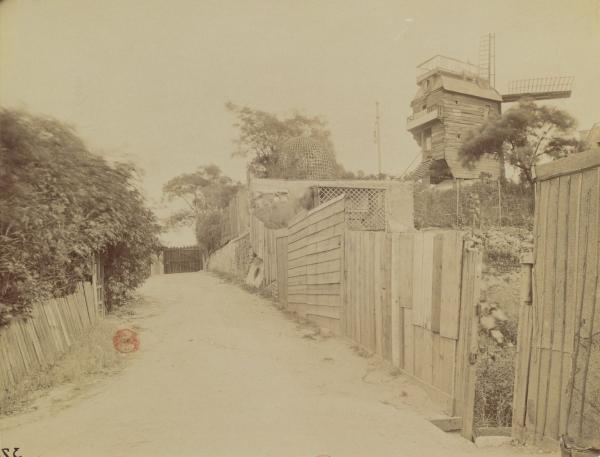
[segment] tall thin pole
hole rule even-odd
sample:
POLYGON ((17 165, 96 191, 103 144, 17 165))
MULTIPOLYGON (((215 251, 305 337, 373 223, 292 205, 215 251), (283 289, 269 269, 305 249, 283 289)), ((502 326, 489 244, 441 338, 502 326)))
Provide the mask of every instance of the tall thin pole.
POLYGON ((456 186, 456 225, 457 229, 459 227, 460 217, 460 180, 457 178, 455 178, 456 186))
POLYGON ((488 80, 491 87, 493 87, 493 84, 491 76, 492 72, 491 64, 492 50, 492 35, 490 32, 488 35, 488 80))
POLYGON ((500 179, 497 180, 498 190, 498 226, 501 227, 502 225, 502 192, 501 183, 500 179))
POLYGON ((382 159, 381 154, 380 131, 380 123, 379 106, 379 102, 376 102, 376 133, 375 131, 376 139, 377 150, 378 160, 378 173, 380 177, 382 173, 382 159))

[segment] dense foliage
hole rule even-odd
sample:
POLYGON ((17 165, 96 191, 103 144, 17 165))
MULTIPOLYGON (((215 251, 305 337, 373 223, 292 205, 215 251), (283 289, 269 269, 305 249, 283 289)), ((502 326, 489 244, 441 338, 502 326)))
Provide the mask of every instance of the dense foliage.
POLYGON ((539 106, 532 100, 526 99, 521 101, 514 107, 509 109, 500 116, 491 117, 485 124, 469 133, 462 146, 460 152, 462 159, 467 163, 475 162, 484 154, 491 154, 497 157, 503 165, 508 164, 519 170, 522 183, 533 183, 533 166, 544 156, 554 159, 563 157, 571 153, 580 152, 584 146, 577 138, 576 123, 575 119, 567 112, 551 106, 539 106))
POLYGON ((70 293, 78 281, 89 278, 91 257, 98 253, 104 261, 106 272, 106 298, 109 305, 120 302, 146 278, 150 257, 158 248, 158 226, 152 213, 144 206, 144 199, 134 184, 136 174, 132 166, 123 164, 111 166, 100 157, 91 153, 73 130, 52 119, 4 109, 0 111, 0 323, 6 323, 12 316, 24 314, 36 300, 70 293))
MULTIPOLYGON (((514 369, 516 354, 516 348, 513 341, 509 347, 500 347, 486 335, 480 335, 480 349, 477 366, 477 382, 475 392, 475 424, 479 427, 510 427, 512 419, 512 408, 514 384, 514 369)), ((512 325, 516 328, 514 320, 512 325)))
MULTIPOLYGON (((281 118, 274 114, 246 107, 241 107, 229 102, 225 107, 237 117, 234 125, 239 131, 239 137, 235 140, 236 148, 234 155, 248 158, 248 170, 255 176, 263 178, 292 178, 298 171, 284 166, 282 158, 282 147, 285 141, 291 138, 306 135, 315 140, 327 151, 333 152, 334 147, 331 138, 331 133, 325 121, 319 117, 310 117, 297 113, 285 118, 281 118)), ((336 173, 341 176, 345 171, 338 163, 336 173)))
POLYGON ((480 229, 486 229, 490 227, 515 227, 531 229, 533 224, 534 202, 533 190, 530 186, 509 182, 505 182, 499 185, 497 181, 487 180, 476 180, 466 185, 462 185, 457 193, 456 187, 442 188, 420 183, 414 185, 414 208, 415 226, 419 229, 432 227, 459 228, 468 227, 480 229))
POLYGON ((195 228, 196 232, 196 239, 200 248, 208 255, 212 253, 221 246, 221 242, 223 237, 223 219, 224 215, 222 210, 215 209, 215 210, 208 211, 198 217, 195 228))
POLYGON ((185 208, 174 213, 167 222, 167 226, 171 227, 196 224, 196 237, 199 245, 208 255, 218 248, 221 240, 223 211, 239 188, 239 184, 234 182, 228 177, 224 175, 219 167, 213 164, 199 167, 195 172, 183 174, 175 177, 168 181, 163 187, 163 193, 168 200, 179 199, 185 203, 185 208))

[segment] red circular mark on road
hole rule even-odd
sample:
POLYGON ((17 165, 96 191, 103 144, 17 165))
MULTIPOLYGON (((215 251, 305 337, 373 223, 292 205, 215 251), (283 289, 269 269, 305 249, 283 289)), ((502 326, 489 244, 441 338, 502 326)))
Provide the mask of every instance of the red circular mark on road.
POLYGON ((130 329, 119 329, 113 337, 113 345, 118 352, 124 353, 128 353, 138 351, 140 343, 138 336, 136 332, 130 329))

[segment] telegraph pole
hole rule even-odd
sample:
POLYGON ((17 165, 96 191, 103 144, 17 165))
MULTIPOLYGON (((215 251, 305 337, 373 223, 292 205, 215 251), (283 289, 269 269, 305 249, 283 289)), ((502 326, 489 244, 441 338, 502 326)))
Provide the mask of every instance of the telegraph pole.
POLYGON ((378 162, 378 173, 380 177, 382 173, 382 159, 381 154, 380 131, 380 123, 379 106, 379 102, 376 101, 376 127, 375 136, 377 148, 378 162))

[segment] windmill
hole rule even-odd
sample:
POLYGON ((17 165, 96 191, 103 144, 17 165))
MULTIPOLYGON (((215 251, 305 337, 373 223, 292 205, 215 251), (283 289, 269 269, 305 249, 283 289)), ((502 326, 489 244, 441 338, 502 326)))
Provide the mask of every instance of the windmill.
POLYGON ((413 114, 407 118, 407 129, 413 136, 421 148, 422 159, 420 165, 411 174, 412 179, 428 179, 433 183, 438 183, 448 179, 477 179, 484 173, 496 178, 500 175, 500 164, 492 157, 483 157, 472 167, 465 166, 459 158, 458 153, 468 131, 486 122, 490 115, 500 115, 502 103, 509 103, 527 97, 539 100, 566 98, 571 96, 573 77, 545 77, 510 81, 507 94, 500 94, 495 87, 496 74, 495 51, 495 33, 490 33, 483 36, 480 41, 478 65, 441 55, 434 56, 417 66, 417 92, 411 103, 413 114))

